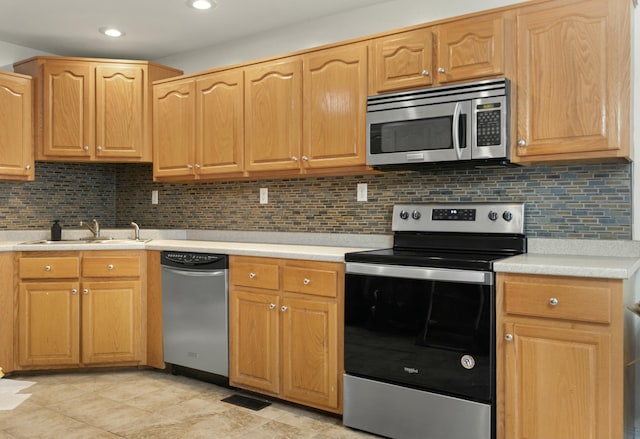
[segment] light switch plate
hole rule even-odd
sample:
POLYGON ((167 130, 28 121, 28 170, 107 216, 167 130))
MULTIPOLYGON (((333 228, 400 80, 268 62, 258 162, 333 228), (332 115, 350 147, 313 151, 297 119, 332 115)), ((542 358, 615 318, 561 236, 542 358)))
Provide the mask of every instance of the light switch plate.
POLYGON ((151 202, 153 205, 157 205, 158 203, 158 191, 156 190, 152 190, 151 201, 151 202))
POLYGON ((368 200, 367 187, 367 183, 358 183, 357 186, 357 201, 361 202, 365 202, 368 200))
POLYGON ((260 188, 260 204, 268 204, 268 188, 260 188))

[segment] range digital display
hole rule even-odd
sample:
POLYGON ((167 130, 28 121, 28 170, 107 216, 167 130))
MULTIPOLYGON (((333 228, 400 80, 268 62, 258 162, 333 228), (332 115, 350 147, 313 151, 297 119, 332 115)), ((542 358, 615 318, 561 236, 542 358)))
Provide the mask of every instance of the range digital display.
POLYGON ((461 209, 451 208, 449 209, 433 209, 432 214, 432 221, 475 221, 476 215, 476 209, 461 209))

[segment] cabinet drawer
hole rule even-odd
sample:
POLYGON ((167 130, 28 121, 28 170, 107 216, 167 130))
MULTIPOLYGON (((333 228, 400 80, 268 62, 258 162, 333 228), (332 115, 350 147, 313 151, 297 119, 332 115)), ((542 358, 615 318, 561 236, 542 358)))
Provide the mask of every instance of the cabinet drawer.
POLYGON ((338 273, 333 270, 315 269, 299 267, 293 267, 285 266, 283 272, 283 287, 286 291, 311 294, 329 297, 337 297, 337 291, 338 273))
POLYGON ((19 260, 19 277, 22 279, 49 279, 72 278, 78 278, 80 274, 78 257, 45 257, 41 258, 33 257, 21 257, 19 260))
POLYGON ((230 279, 232 285, 276 290, 279 289, 279 267, 277 264, 252 262, 235 262, 230 267, 230 279))
POLYGON ((612 293, 610 284, 605 281, 561 280, 538 278, 535 282, 514 280, 508 279, 504 281, 504 309, 506 313, 510 314, 601 323, 611 323, 611 305, 612 293))
POLYGON ((137 256, 103 256, 99 257, 85 256, 82 262, 82 272, 84 277, 136 277, 140 276, 140 258, 137 256))

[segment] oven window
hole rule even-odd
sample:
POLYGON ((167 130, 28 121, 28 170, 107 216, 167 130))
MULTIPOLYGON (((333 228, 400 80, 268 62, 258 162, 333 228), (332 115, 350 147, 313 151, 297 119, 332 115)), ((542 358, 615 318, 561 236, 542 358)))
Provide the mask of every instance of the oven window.
POLYGON ((493 339, 494 311, 493 286, 347 274, 345 294, 345 369, 347 373, 484 401, 493 398, 493 339), (472 357, 474 364, 472 368, 465 368, 462 359, 472 357))
MULTIPOLYGON (((453 116, 441 116, 438 117, 372 124, 370 130, 370 148, 372 154, 434 150, 453 150, 452 128, 453 116)), ((459 121, 459 136, 461 148, 466 148, 466 114, 461 114, 459 121)))

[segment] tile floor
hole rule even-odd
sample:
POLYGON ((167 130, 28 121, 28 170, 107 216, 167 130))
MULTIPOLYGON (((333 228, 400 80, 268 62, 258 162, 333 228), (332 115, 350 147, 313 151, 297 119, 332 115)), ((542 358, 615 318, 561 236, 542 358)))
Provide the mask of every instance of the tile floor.
POLYGON ((224 438, 255 439, 283 438, 300 439, 343 439, 374 438, 375 436, 343 427, 339 418, 278 401, 258 412, 219 401, 236 391, 227 388, 185 377, 149 370, 128 370, 122 371, 11 376, 10 379, 36 381, 34 385, 19 392, 33 395, 13 411, 0 411, 0 439, 116 439, 120 438, 135 439, 196 439, 224 438))

